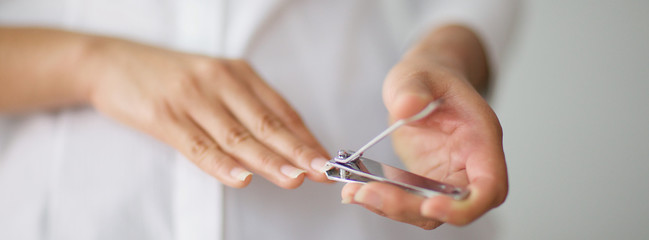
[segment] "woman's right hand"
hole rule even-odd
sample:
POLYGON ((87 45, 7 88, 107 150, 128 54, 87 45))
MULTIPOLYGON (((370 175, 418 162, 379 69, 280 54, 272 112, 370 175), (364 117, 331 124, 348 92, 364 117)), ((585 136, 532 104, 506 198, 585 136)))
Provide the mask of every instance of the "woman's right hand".
POLYGON ((117 39, 101 38, 93 41, 85 51, 79 74, 81 80, 88 83, 88 101, 101 112, 123 123, 153 136, 174 147, 204 171, 231 187, 244 187, 251 181, 251 171, 260 175, 282 188, 296 188, 303 182, 305 175, 314 181, 325 182, 326 178, 319 170, 327 160, 327 153, 310 132, 294 109, 275 91, 259 77, 250 65, 244 60, 218 59, 176 52, 117 39))

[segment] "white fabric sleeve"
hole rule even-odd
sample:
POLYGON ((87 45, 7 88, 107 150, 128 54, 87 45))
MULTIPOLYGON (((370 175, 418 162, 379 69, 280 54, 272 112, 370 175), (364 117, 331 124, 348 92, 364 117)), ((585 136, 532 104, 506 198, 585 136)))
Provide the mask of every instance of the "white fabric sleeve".
POLYGON ((496 75, 499 66, 501 62, 516 21, 516 17, 519 6, 518 0, 444 0, 431 2, 430 10, 424 14, 424 24, 417 33, 420 37, 427 33, 445 25, 453 24, 465 26, 473 30, 480 39, 483 44, 489 63, 492 76, 496 75))

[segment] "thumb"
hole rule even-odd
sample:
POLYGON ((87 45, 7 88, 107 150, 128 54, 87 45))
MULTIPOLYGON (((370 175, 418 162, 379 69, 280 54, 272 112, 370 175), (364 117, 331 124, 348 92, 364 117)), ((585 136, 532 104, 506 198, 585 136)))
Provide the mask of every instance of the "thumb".
POLYGON ((396 120, 410 117, 421 111, 429 103, 436 99, 426 76, 418 76, 415 75, 407 77, 389 77, 385 80, 383 88, 383 99, 386 107, 392 120, 396 120))

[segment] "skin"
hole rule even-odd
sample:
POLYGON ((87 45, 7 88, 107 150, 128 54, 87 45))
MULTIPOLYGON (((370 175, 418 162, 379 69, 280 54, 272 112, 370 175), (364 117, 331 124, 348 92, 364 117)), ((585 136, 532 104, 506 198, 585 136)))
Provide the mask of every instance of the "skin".
POLYGON ((328 157, 326 152, 307 129, 300 117, 288 103, 258 76, 249 64, 239 59, 219 59, 177 52, 117 39, 46 29, 22 28, 2 28, 0 32, 0 55, 3 63, 0 68, 0 111, 16 113, 47 109, 55 109, 77 105, 91 105, 102 113, 122 123, 153 136, 177 149, 204 171, 231 187, 245 187, 251 180, 250 170, 283 188, 297 188, 307 176, 314 181, 327 182, 326 178, 319 170, 328 157))
POLYGON ((343 203, 359 204, 380 215, 427 229, 433 229, 446 222, 456 225, 466 225, 504 202, 508 189, 507 174, 502 144, 502 130, 496 115, 477 91, 487 86, 488 72, 486 57, 479 40, 471 30, 460 26, 448 26, 431 33, 414 46, 391 71, 384 82, 383 94, 384 102, 389 112, 391 122, 414 115, 435 99, 443 99, 442 105, 426 118, 403 127, 395 132, 392 137, 395 150, 410 171, 440 181, 470 188, 471 193, 467 199, 459 201, 443 196, 424 198, 404 191, 394 186, 376 182, 364 185, 348 183, 341 192, 343 203))
MULTIPOLYGON (((294 109, 255 72, 244 59, 221 59, 172 51, 123 40, 49 29, 0 27, 0 112, 14 114, 70 107, 77 105, 89 105, 119 122, 151 135, 177 149, 204 171, 228 186, 240 188, 249 184, 253 172, 284 188, 297 188, 306 177, 319 182, 328 182, 320 169, 328 157, 327 153, 310 132, 294 109)), ((391 185, 376 183, 364 185, 348 184, 342 190, 343 202, 359 204, 380 215, 428 229, 434 228, 445 222, 464 226, 503 202, 507 194, 507 176, 502 144, 502 132, 495 114, 476 90, 487 86, 488 68, 482 45, 470 29, 458 26, 446 26, 430 33, 410 50, 386 77, 383 90, 384 102, 393 121, 413 115, 431 101, 442 97, 444 101, 440 108, 425 119, 404 127, 392 135, 395 149, 410 170, 431 178, 471 188, 471 195, 467 200, 455 201, 445 197, 425 198, 407 193, 391 185)))

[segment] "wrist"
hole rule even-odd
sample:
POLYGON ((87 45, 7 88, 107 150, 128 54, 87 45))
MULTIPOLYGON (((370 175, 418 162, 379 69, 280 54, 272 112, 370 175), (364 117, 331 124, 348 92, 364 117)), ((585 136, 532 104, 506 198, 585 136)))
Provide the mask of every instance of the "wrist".
POLYGON ((81 41, 77 57, 77 71, 75 71, 75 75, 71 77, 72 80, 77 87, 75 93, 75 97, 80 103, 87 104, 93 104, 93 95, 100 86, 100 82, 110 76, 111 76, 111 65, 116 64, 109 61, 111 49, 115 47, 116 40, 106 37, 85 35, 81 41))
POLYGON ((106 39, 97 36, 83 35, 79 35, 75 51, 73 51, 72 61, 71 61, 67 72, 71 75, 67 76, 70 82, 69 85, 71 89, 71 97, 73 101, 79 104, 91 104, 91 93, 94 88, 96 80, 102 74, 98 74, 97 68, 100 64, 100 57, 102 49, 105 47, 106 39))
POLYGON ((449 25, 451 26, 442 27, 426 36, 408 51, 403 57, 402 61, 432 64, 446 68, 464 77, 476 90, 481 91, 485 90, 488 85, 489 70, 486 55, 479 38, 469 29, 461 26, 449 25))

